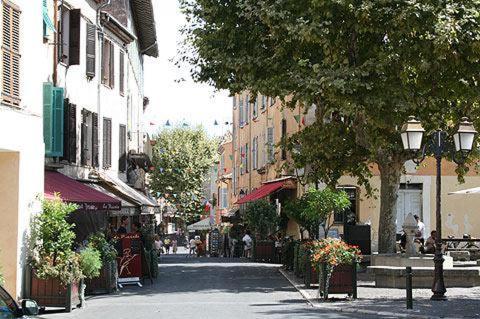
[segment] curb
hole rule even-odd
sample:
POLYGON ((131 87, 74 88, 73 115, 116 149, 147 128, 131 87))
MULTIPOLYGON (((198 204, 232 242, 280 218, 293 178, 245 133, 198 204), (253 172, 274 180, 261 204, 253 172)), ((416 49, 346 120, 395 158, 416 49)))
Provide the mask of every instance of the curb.
MULTIPOLYGON (((397 313, 391 312, 370 310, 364 309, 356 309, 346 308, 332 307, 321 305, 314 303, 309 295, 303 291, 297 283, 291 279, 288 273, 282 268, 278 268, 279 271, 287 280, 302 296, 311 307, 318 309, 322 309, 336 312, 358 314, 374 315, 386 317, 401 318, 431 319, 441 318, 440 317, 434 316, 417 315, 414 313, 410 313, 409 310, 405 309, 406 313, 397 313)), ((441 317, 447 319, 459 319, 454 317, 441 317)))

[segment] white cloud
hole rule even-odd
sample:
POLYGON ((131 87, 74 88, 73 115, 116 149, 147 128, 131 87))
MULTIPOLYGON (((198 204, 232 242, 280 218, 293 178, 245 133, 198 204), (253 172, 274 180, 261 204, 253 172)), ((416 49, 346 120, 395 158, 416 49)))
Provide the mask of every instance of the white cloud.
POLYGON ((150 127, 150 131, 159 129, 169 120, 171 124, 185 121, 192 125, 202 124, 211 134, 217 135, 226 131, 228 127, 223 123, 231 121, 231 100, 228 96, 228 91, 216 92, 214 88, 203 84, 194 83, 189 76, 187 71, 178 69, 171 60, 176 57, 178 45, 181 38, 179 29, 184 23, 184 17, 180 11, 176 0, 153 0, 157 30, 157 36, 159 48, 159 56, 156 60, 146 56, 145 65, 145 95, 151 100, 147 113, 148 121, 157 125, 150 127), (216 126, 212 125, 216 119, 222 125, 216 126), (183 77, 185 81, 179 83, 175 81, 183 77))

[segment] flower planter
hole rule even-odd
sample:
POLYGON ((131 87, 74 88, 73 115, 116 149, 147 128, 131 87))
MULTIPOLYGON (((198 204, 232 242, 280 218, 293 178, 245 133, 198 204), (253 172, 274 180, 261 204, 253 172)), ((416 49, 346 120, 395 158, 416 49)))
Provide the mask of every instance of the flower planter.
POLYGON ((65 286, 56 278, 41 279, 36 276, 35 271, 32 270, 31 273, 29 285, 28 298, 36 301, 40 308, 52 307, 65 308, 65 312, 70 312, 74 308, 81 306, 80 295, 80 283, 73 283, 65 286))
POLYGON ((329 293, 338 294, 346 294, 350 297, 357 298, 357 288, 356 263, 351 265, 341 265, 335 266, 329 280, 328 284, 327 286, 327 281, 326 264, 321 264, 319 268, 319 281, 320 279, 319 287, 320 295, 327 301, 329 293))
POLYGON ((275 259, 275 246, 273 241, 256 241, 254 245, 254 250, 253 257, 254 255, 254 260, 260 262, 273 262, 275 259))
POLYGON ((117 284, 117 265, 115 260, 109 263, 105 263, 100 271, 99 277, 91 279, 85 279, 86 289, 85 293, 88 295, 105 294, 111 293, 116 290, 117 284))
POLYGON ((312 263, 311 256, 310 254, 307 254, 307 259, 305 263, 304 279, 304 283, 306 288, 311 288, 311 285, 315 284, 315 285, 319 283, 319 274, 315 268, 316 267, 312 267, 312 263))

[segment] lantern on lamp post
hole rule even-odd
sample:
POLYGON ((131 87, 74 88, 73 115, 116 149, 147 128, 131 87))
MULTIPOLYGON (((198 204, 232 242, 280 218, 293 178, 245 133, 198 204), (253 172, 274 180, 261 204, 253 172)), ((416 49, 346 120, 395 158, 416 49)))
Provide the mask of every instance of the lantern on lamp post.
POLYGON ((435 250, 434 263, 435 267, 434 280, 432 288, 432 300, 447 300, 445 294, 446 290, 444 282, 443 270, 442 237, 441 206, 441 165, 442 157, 447 153, 451 153, 453 161, 458 164, 463 164, 472 150, 476 133, 477 133, 472 123, 463 117, 453 137, 455 149, 449 149, 446 142, 447 137, 447 133, 441 130, 435 131, 430 137, 428 142, 422 148, 422 141, 425 130, 422 128, 421 122, 410 116, 408 121, 402 127, 401 134, 403 146, 405 150, 414 152, 420 155, 412 159, 417 164, 423 161, 428 152, 433 154, 436 160, 436 227, 435 250))

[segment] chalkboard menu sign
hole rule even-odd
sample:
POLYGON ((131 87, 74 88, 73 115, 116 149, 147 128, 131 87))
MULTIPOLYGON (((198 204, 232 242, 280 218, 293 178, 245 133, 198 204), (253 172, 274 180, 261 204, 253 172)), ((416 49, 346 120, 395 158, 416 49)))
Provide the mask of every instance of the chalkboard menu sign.
POLYGON ((210 232, 210 241, 209 239, 210 247, 210 255, 213 256, 219 256, 220 250, 221 238, 220 233, 218 229, 215 229, 210 232))
POLYGON ((116 238, 117 242, 116 247, 118 253, 117 260, 119 279, 118 281, 120 284, 125 283, 139 283, 142 273, 142 261, 141 257, 142 251, 142 242, 139 234, 135 233, 130 233, 128 234, 119 234, 116 238))

